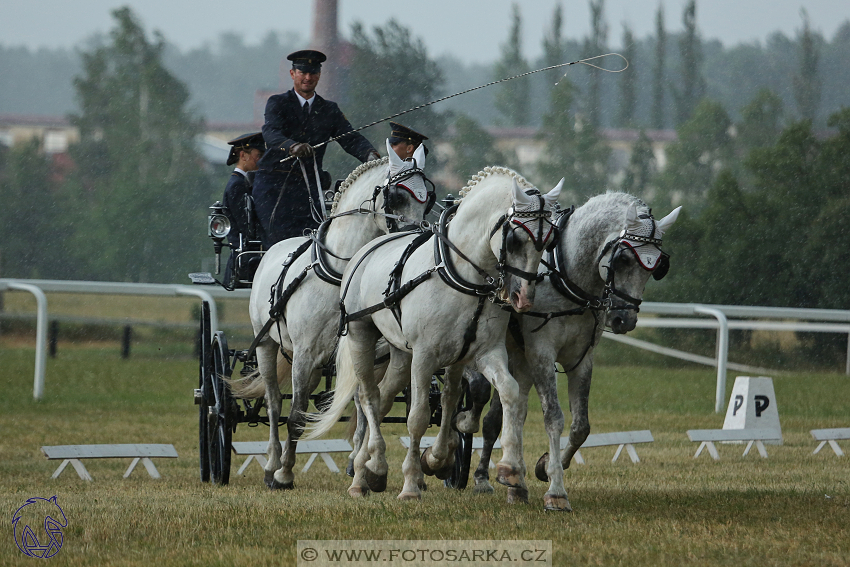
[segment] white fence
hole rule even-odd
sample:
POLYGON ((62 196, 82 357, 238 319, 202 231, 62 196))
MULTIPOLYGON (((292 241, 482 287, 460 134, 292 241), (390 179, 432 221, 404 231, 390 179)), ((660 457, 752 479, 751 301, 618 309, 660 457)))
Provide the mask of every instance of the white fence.
MULTIPOLYGON (((722 412, 725 405, 726 375, 728 369, 769 373, 769 370, 733 364, 728 361, 729 329, 842 333, 848 335, 848 352, 845 372, 850 376, 850 310, 807 309, 643 302, 641 306, 641 314, 654 314, 662 317, 640 317, 638 327, 706 329, 717 329, 716 352, 714 359, 665 347, 623 335, 604 333, 604 337, 640 348, 717 368, 715 412, 722 412)), ((26 280, 0 279, 0 291, 8 290, 27 291, 37 298, 37 325, 34 398, 41 399, 44 387, 44 366, 46 358, 48 317, 46 292, 106 294, 115 295, 194 296, 210 302, 213 333, 218 328, 215 298, 248 298, 251 290, 228 291, 216 286, 203 286, 47 280, 26 280)))

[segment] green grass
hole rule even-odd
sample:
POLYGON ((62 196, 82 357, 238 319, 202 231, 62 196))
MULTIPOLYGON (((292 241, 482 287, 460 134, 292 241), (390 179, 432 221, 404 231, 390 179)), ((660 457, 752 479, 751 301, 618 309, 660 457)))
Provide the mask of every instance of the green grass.
MULTIPOLYGON (((847 426, 850 378, 836 374, 789 374, 773 378, 786 444, 766 447, 771 457, 741 456, 741 445, 719 445, 721 461, 693 457, 696 446, 687 440, 685 429, 722 427, 723 415, 713 414, 714 373, 712 369, 603 366, 595 372, 589 414, 594 432, 650 428, 657 442, 636 447, 642 461, 635 466, 624 457, 612 464, 613 447, 582 450, 587 466, 575 465, 565 473, 573 514, 546 513, 541 509, 545 485, 529 476, 530 505, 506 505, 503 486, 491 497, 450 491, 432 479, 421 503, 400 503, 402 449, 396 438, 407 433, 403 425, 385 427, 391 471, 387 492, 356 501, 347 496, 348 476, 332 474, 318 461, 307 475, 299 473, 306 457, 299 456, 295 491, 270 493, 262 484, 262 470, 253 463, 244 476, 234 476, 226 488, 201 484, 197 470, 197 409, 190 393, 197 383, 197 362, 185 355, 140 354, 122 361, 116 349, 60 349, 59 357, 48 361, 45 399, 32 401, 32 348, 0 348, 0 507, 8 517, 28 498, 56 496, 69 520, 63 548, 51 561, 51 565, 294 565, 298 539, 552 539, 555 565, 847 565, 850 560, 850 494, 847 456, 841 460, 826 448, 816 456, 808 429, 847 426), (45 460, 39 449, 42 445, 133 442, 174 444, 181 458, 156 460, 163 479, 155 481, 141 467, 127 480, 120 479, 129 462, 119 459, 85 462, 95 482, 85 483, 68 467, 56 481, 49 478, 59 463, 45 460)), ((525 457, 530 468, 546 448, 538 402, 534 397, 526 429, 525 457)), ((0 565, 34 564, 16 549, 10 523, 0 535, 0 565)), ((235 440, 267 440, 267 429, 239 426, 235 440)))

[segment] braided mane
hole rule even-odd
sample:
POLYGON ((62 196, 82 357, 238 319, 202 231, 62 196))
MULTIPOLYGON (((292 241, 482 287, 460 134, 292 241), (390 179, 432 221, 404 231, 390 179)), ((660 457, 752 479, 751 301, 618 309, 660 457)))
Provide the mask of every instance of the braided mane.
POLYGON ((466 196, 482 181, 491 175, 500 174, 509 176, 515 178, 520 188, 527 189, 536 188, 521 175, 515 171, 509 168, 501 166, 490 166, 485 168, 477 174, 472 176, 468 184, 461 189, 459 195, 459 200, 466 196))
POLYGON ((355 183, 355 181, 365 173, 379 166, 386 166, 389 161, 389 157, 382 157, 381 159, 368 161, 357 166, 348 176, 339 187, 334 196, 333 205, 331 211, 331 215, 336 214, 339 202, 342 196, 349 187, 355 183))

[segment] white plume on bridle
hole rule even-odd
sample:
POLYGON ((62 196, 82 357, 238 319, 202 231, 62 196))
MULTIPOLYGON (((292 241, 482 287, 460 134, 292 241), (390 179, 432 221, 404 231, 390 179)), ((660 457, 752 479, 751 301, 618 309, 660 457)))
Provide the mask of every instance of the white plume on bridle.
MULTIPOLYGON (((401 173, 416 168, 424 170, 426 162, 425 158, 424 145, 420 144, 415 151, 413 157, 405 160, 402 159, 394 152, 388 138, 386 144, 389 160, 388 178, 392 178, 401 173)), ((402 187, 409 191, 419 202, 425 202, 427 198, 427 189, 425 181, 422 175, 413 175, 405 179, 396 185, 402 187)))

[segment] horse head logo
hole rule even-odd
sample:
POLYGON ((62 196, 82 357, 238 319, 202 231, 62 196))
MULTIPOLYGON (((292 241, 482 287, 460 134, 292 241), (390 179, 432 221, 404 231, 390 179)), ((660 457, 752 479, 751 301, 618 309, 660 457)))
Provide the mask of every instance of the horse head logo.
POLYGON ((57 502, 57 495, 49 499, 35 497, 29 499, 15 513, 12 520, 16 545, 27 556, 39 558, 49 558, 55 555, 61 549, 64 540, 62 531, 68 524, 67 518, 57 502), (30 525, 35 525, 37 530, 39 525, 43 525, 43 533, 37 533, 30 525))

